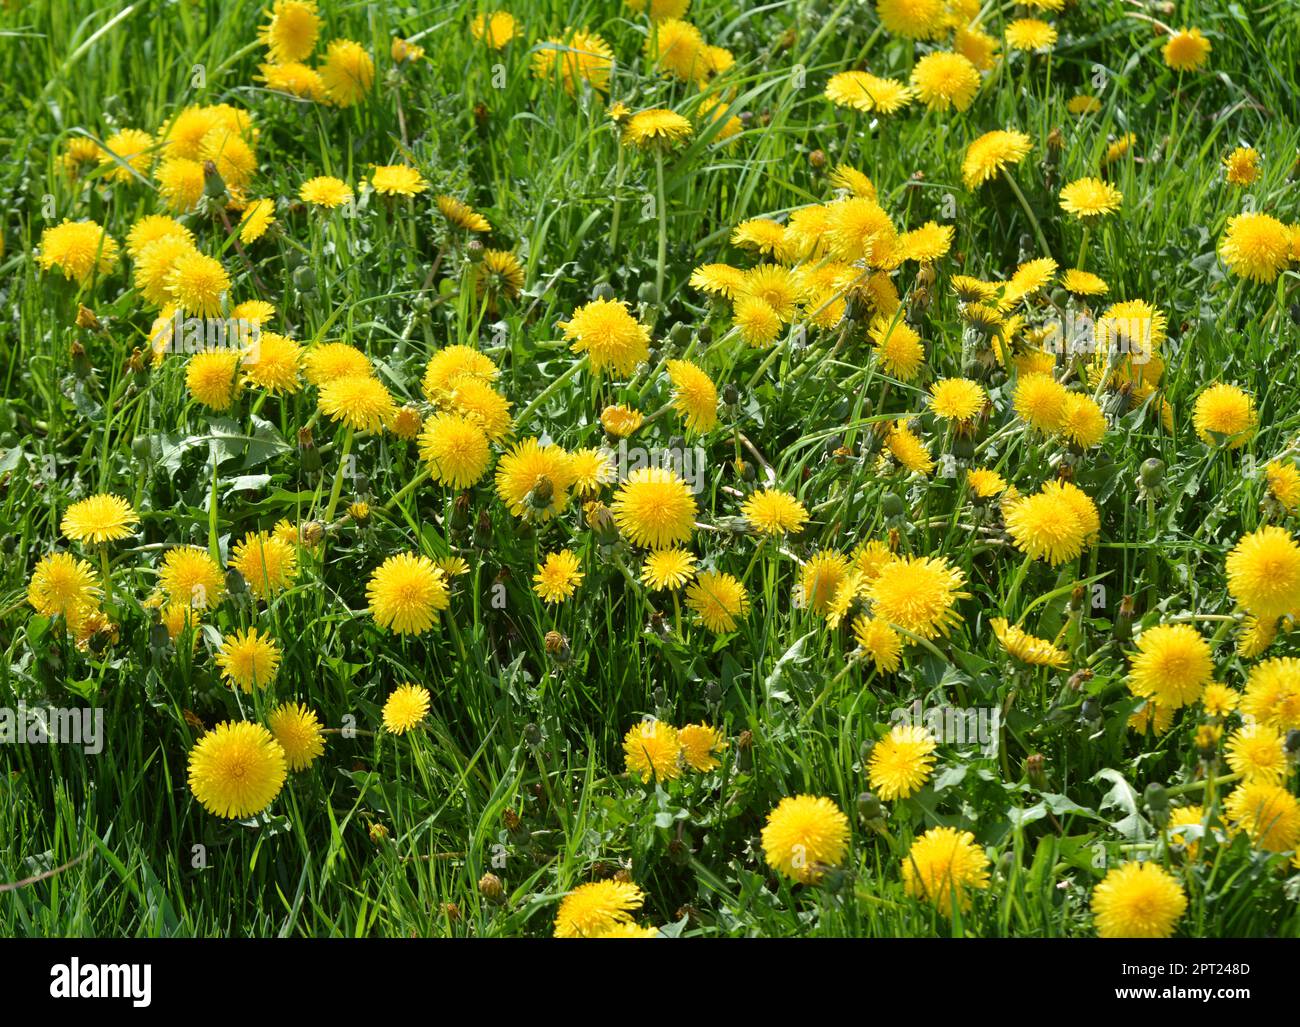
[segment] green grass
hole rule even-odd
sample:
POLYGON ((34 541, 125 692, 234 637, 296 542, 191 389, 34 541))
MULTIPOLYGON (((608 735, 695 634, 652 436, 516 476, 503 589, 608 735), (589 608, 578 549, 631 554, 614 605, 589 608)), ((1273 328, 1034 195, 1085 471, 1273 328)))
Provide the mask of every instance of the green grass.
MULTIPOLYGON (((1194 860, 1172 845, 1144 791, 1160 783, 1177 802, 1227 795, 1223 757, 1202 761, 1192 741, 1203 710, 1184 709, 1163 736, 1126 730, 1138 700, 1124 687, 1131 630, 1194 614, 1214 644, 1216 679, 1240 689, 1252 662, 1236 655, 1223 559, 1242 532, 1296 518, 1264 508, 1263 464, 1293 450, 1300 428, 1294 269, 1269 286, 1240 282, 1214 254, 1229 217, 1247 207, 1298 221, 1300 15, 1293 4, 1075 2, 1060 16, 1056 51, 1001 61, 965 114, 911 108, 877 123, 825 100, 826 78, 853 66, 904 79, 921 49, 881 32, 869 3, 696 1, 690 19, 737 62, 715 85, 747 125, 734 146, 701 137, 666 157, 660 211, 654 160, 621 147, 598 94, 571 96, 529 74, 530 46, 573 25, 600 31, 619 58, 610 99, 696 114, 699 92, 645 65, 646 19, 615 2, 514 2, 525 36, 497 54, 469 37, 474 5, 322 4, 322 42, 347 35, 377 56, 374 90, 349 110, 289 101, 257 85, 259 1, 95 4, 39 0, 4 6, 0 52, 3 225, 0 444, 0 702, 103 707, 107 747, 96 757, 67 746, 0 746, 0 882, 42 877, 4 892, 3 935, 548 935, 564 892, 622 869, 647 894, 640 920, 672 933, 733 936, 1092 935, 1088 895, 1108 864, 1146 857, 1172 868, 1189 897, 1178 931, 1191 936, 1300 935, 1299 880, 1287 854, 1258 852, 1245 837, 1205 837, 1194 860), (98 220, 119 243, 137 218, 162 209, 152 184, 65 175, 60 158, 69 140, 129 126, 155 131, 187 104, 224 102, 254 111, 259 132, 253 195, 276 198, 280 232, 249 247, 251 269, 212 216, 184 219, 231 274, 233 299, 275 303, 274 328, 302 341, 345 340, 366 351, 398 402, 424 403, 419 380, 431 352, 454 342, 479 346, 498 363, 519 438, 544 434, 569 449, 601 443, 600 410, 619 401, 651 414, 670 400, 662 361, 687 353, 739 397, 700 443, 709 457, 694 551, 746 583, 752 608, 734 633, 715 637, 669 599, 638 586, 639 554, 599 548, 576 509, 538 528, 513 519, 484 477, 458 514, 453 489, 421 481, 417 447, 392 435, 357 435, 342 501, 369 500, 371 521, 333 529, 292 588, 266 605, 235 597, 206 619, 193 652, 158 638, 145 607, 163 550, 180 542, 227 552, 248 531, 324 515, 344 437, 316 408, 314 387, 280 399, 251 391, 221 416, 191 401, 181 355, 145 372, 127 366, 155 315, 132 286, 129 260, 85 291, 35 262, 43 230, 65 218, 98 220), (1101 511, 1100 541, 1078 561, 1024 571, 995 510, 977 525, 961 478, 879 470, 877 424, 913 415, 933 457, 973 458, 926 409, 925 385, 969 370, 951 274, 1003 278, 1046 245, 1063 269, 1074 265, 1081 229, 1058 209, 1060 185, 1097 172, 1107 142, 1127 131, 1138 141, 1106 174, 1124 193, 1123 209, 1090 235, 1086 265, 1109 282, 1109 300, 1148 299, 1170 317, 1161 393, 1174 410, 1171 435, 1153 405, 1122 411, 1099 448, 1066 463, 1101 511), (893 279, 926 344, 925 376, 908 384, 883 373, 859 321, 750 350, 730 332, 730 309, 686 285, 697 264, 756 262, 728 242, 735 224, 832 198, 829 170, 844 161, 868 173, 898 227, 953 222, 956 242, 927 288, 910 262, 893 279), (899 673, 881 676, 851 654, 853 638, 792 601, 801 559, 892 535, 900 552, 945 555, 969 581, 952 635, 908 648, 899 673), (186 785, 186 757, 206 724, 261 716, 290 697, 308 703, 332 730, 323 759, 291 779, 263 818, 234 823, 205 812, 186 785), (83 548, 59 535, 68 503, 101 490, 126 496, 143 517, 137 535, 111 548, 115 643, 84 651, 25 602, 28 577, 43 554, 83 548), (945 743, 929 785, 870 824, 858 814, 868 749, 912 700, 1009 710, 999 753, 945 743), (776 802, 797 792, 830 796, 854 825, 847 861, 819 887, 793 886, 765 865, 758 834, 776 802), (461 555, 470 566, 438 628, 416 637, 386 634, 366 612, 365 581, 389 554, 461 555), (954 921, 903 893, 901 863, 912 839, 936 824, 969 829, 990 858, 990 886, 954 921), (653 328, 653 358, 626 382, 580 370, 556 326, 605 284, 653 328), (719 770, 647 787, 623 772, 622 735, 647 713, 679 725, 708 718, 731 742, 719 770), (433 208, 434 193, 458 195, 492 220, 491 246, 515 250, 527 271, 524 293, 491 313, 474 293, 467 249, 433 208), (414 202, 362 198, 356 219, 290 207, 306 177, 332 173, 357 187, 373 164, 413 163, 433 187, 414 202), (272 688, 249 697, 223 684, 213 657, 222 635, 253 622, 279 639, 284 658, 272 688), (814 516, 799 537, 761 542, 735 525, 747 482, 737 458, 801 499, 814 516), (1234 452, 1202 445, 1190 423, 1195 394, 1222 379, 1256 397, 1259 432, 1234 452), (1003 182, 967 192, 959 168, 971 139, 1006 126, 1028 132, 1035 148, 1014 173, 1033 219, 1003 182), (1141 14, 1200 26, 1214 41, 1209 71, 1179 76, 1161 64, 1159 36, 1141 14), (999 614, 1070 649, 1066 672, 1010 663, 987 624, 999 614), (424 728, 402 738, 378 731, 383 700, 402 681, 426 684, 434 700, 424 728), (587 576, 572 600, 549 608, 530 589, 541 556, 569 546, 587 576), (1238 144, 1261 151, 1263 176, 1245 191, 1223 182, 1221 158, 1238 144), (1153 456, 1165 462, 1164 491, 1151 505, 1138 497, 1138 467, 1153 456), (387 55, 394 34, 418 40, 428 57, 399 73, 387 55), (1064 104, 1079 91, 1097 92, 1102 110, 1077 118, 1064 104), (570 640, 567 665, 545 655, 549 630, 570 640), (1098 604, 1071 605, 1077 582, 1100 585, 1098 604), (502 902, 479 894, 486 871, 504 880, 502 902), (74 327, 79 304, 94 309, 103 332, 74 327), (323 472, 297 444, 310 424, 323 472), (1025 771, 1030 754, 1045 756, 1045 781, 1025 771)), ((1000 369, 981 372, 996 405, 975 454, 1028 494, 1058 473, 1062 448, 1024 431, 1008 406, 1013 383, 1000 369)), ((1061 315, 1066 296, 1053 287, 1019 308, 1032 326, 1061 315)), ((654 420, 632 441, 666 447, 682 429, 670 413, 654 420)), ((1019 9, 988 3, 982 22, 996 36, 1019 9)), ((1296 636, 1281 634, 1265 657, 1300 654, 1296 636)))

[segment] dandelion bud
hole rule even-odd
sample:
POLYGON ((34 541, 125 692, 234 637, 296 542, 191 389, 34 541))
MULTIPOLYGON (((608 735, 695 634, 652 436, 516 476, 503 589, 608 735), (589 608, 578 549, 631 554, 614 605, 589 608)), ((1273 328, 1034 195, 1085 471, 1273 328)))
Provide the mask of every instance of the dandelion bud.
POLYGON ((462 914, 459 906, 453 902, 446 902, 442 904, 442 911, 449 921, 456 923, 460 922, 462 918, 462 914))
POLYGON ((502 821, 507 831, 513 833, 518 831, 521 825, 521 820, 517 812, 508 808, 502 813, 502 821))
POLYGON ((349 505, 347 512, 354 522, 362 526, 369 521, 371 514, 369 504, 364 501, 359 500, 349 505))
POLYGON ((1194 742, 1200 759, 1207 762, 1215 758, 1218 752, 1218 747, 1222 734, 1222 728, 1217 725, 1205 724, 1199 726, 1194 737, 1194 742))
POLYGON ((704 699, 709 705, 715 706, 721 703, 723 696, 722 690, 717 681, 711 680, 706 685, 704 691, 704 699))
POLYGON ((619 530, 612 513, 608 507, 602 504, 594 504, 587 512, 587 521, 599 545, 606 546, 611 546, 617 543, 619 539, 619 530))
POLYGON ((659 299, 657 288, 653 282, 648 281, 642 283, 638 289, 637 295, 639 302, 647 304, 656 304, 659 299))
POLYGON ((678 321, 672 326, 668 333, 668 338, 669 342, 678 347, 683 347, 690 342, 691 334, 691 330, 690 326, 683 322, 678 321))
POLYGON ((1026 757, 1025 762, 1026 775, 1030 785, 1037 790, 1044 790, 1047 784, 1045 764, 1046 766, 1046 757, 1040 753, 1033 753, 1026 757))
POLYGON ((1150 782, 1144 792, 1144 801, 1149 810, 1156 811, 1162 811, 1168 808, 1169 802, 1167 793, 1163 785, 1157 782, 1150 782))
POLYGON ((478 889, 481 895, 492 902, 498 902, 504 897, 504 888, 502 880, 490 871, 483 874, 478 883, 478 889))
POLYGON ((739 391, 734 384, 728 383, 723 387, 721 395, 722 401, 727 407, 733 408, 738 404, 740 397, 739 391))
POLYGON ((554 497, 554 486, 548 477, 542 475, 537 478, 531 490, 527 494, 524 501, 535 510, 545 510, 551 505, 554 497))
POLYGON ((886 519, 900 518, 906 514, 906 506, 903 499, 895 493, 887 492, 881 498, 881 510, 886 519))
POLYGON ((309 296, 314 295, 317 283, 315 271, 309 266, 304 264, 293 272, 293 283, 299 293, 309 296))
POLYGON ((76 325, 81 328, 96 331, 102 330, 102 325, 94 311, 83 305, 79 305, 75 321, 76 325))
POLYGON ((567 665, 571 660, 572 655, 569 640, 559 632, 553 630, 546 633, 544 640, 544 648, 548 655, 559 665, 567 665))
POLYGON ((304 544, 311 548, 318 545, 323 537, 324 531, 324 526, 317 521, 310 521, 303 524, 301 528, 301 536, 304 544))
POLYGON ((473 237, 466 245, 466 253, 471 263, 477 263, 481 262, 484 251, 484 244, 478 239, 473 237))
POLYGON ((1165 465, 1163 461, 1157 458, 1149 458, 1140 465, 1140 477, 1142 486, 1149 490, 1156 488, 1162 484, 1165 471, 1165 465))
POLYGON ((616 296, 615 289, 607 282, 599 282, 591 289, 591 300, 599 300, 612 301, 616 296))
POLYGON ((464 532, 470 525, 470 512, 471 506, 469 493, 462 492, 457 495, 453 502, 450 523, 451 531, 464 532))
POLYGON ((531 748, 537 749, 541 745, 543 740, 541 731, 537 724, 531 722, 526 724, 523 733, 525 743, 531 748))
POLYGON ((213 201, 224 202, 227 197, 227 190, 226 185, 214 162, 209 160, 204 162, 204 194, 213 201))
POLYGON ((820 149, 815 149, 809 153, 808 159, 811 167, 818 170, 824 167, 827 161, 826 153, 820 149))
POLYGON ((74 373, 79 377, 87 377, 93 370, 93 366, 81 342, 73 341, 68 349, 74 373))
POLYGON ((1135 608, 1135 603, 1133 595, 1124 595, 1121 599, 1114 626, 1114 634, 1117 640, 1125 641, 1132 637, 1132 624, 1135 608))
POLYGON ((858 814, 864 824, 884 820, 884 811, 879 798, 870 791, 859 793, 856 802, 858 814))
POLYGON ((383 843, 389 836, 389 831, 385 826, 379 823, 372 823, 369 828, 369 838, 372 843, 377 846, 383 843))

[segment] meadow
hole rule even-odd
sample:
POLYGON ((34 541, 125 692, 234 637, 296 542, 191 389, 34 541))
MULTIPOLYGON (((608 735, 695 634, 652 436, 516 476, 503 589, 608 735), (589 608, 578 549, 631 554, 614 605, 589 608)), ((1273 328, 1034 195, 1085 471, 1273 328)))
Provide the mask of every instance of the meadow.
POLYGON ((0 7, 0 300, 0 936, 1300 937, 1300 358, 1300 9, 1293 1, 987 0, 518 0, 501 6, 295 0, 34 0, 0 7))

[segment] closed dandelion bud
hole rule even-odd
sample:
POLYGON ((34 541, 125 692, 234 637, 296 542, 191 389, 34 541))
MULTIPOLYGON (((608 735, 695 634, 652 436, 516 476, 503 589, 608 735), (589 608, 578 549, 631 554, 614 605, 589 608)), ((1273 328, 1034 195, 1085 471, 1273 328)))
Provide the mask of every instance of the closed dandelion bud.
POLYGON ((1151 782, 1144 791, 1144 801, 1148 809, 1155 811, 1163 811, 1168 809, 1169 801, 1167 793, 1163 785, 1157 782, 1151 782))
POLYGON ((1028 755, 1025 761, 1025 772, 1030 785, 1037 790, 1044 790, 1047 784, 1046 771, 1046 759, 1040 752, 1028 755))
POLYGON ((743 481, 751 483, 755 480, 756 474, 752 464, 737 457, 735 464, 737 472, 743 481))
POLYGON ((503 813, 502 818, 502 822, 507 831, 513 834, 518 831, 521 826, 521 820, 517 812, 508 808, 503 813))
POLYGON ((502 880, 490 871, 483 874, 478 883, 478 889, 481 895, 492 902, 498 902, 504 897, 504 888, 502 880))
POLYGON ((815 169, 820 169, 824 167, 827 161, 826 153, 820 149, 815 149, 809 153, 809 164, 815 169))
POLYGON ((649 304, 657 304, 659 297, 655 284, 650 281, 642 283, 638 289, 637 296, 638 300, 642 303, 649 304))
POLYGON ((668 639, 672 633, 667 619, 661 611, 656 610, 651 613, 649 621, 649 628, 651 632, 663 639, 668 639))
POLYGON ((224 202, 227 196, 226 184, 213 161, 205 161, 203 166, 204 176, 204 195, 214 201, 224 202))
POLYGON ((131 447, 133 456, 137 461, 145 462, 152 459, 153 446, 150 436, 139 435, 132 440, 131 447))
POLYGON ((961 460, 972 460, 975 454, 975 440, 973 435, 962 432, 954 437, 951 451, 954 458, 961 460))
POLYGON ((389 836, 389 830, 383 824, 377 823, 372 823, 369 828, 369 838, 372 843, 377 846, 382 844, 389 836))
POLYGON ((466 245, 466 254, 471 263, 481 263, 485 249, 482 242, 476 238, 472 238, 466 245))
POLYGON ((932 263, 926 263, 919 266, 916 276, 916 280, 919 285, 928 289, 933 285, 937 277, 937 273, 932 263))
POLYGON ((160 621, 156 621, 150 625, 149 634, 149 645, 151 649, 160 652, 166 649, 170 641, 170 635, 165 625, 160 621))
POLYGON ((841 865, 825 868, 818 883, 830 894, 839 894, 849 885, 852 876, 850 871, 841 865))
POLYGON ((1165 470, 1165 465, 1163 461, 1157 458, 1149 458, 1140 465, 1140 478, 1142 486, 1149 491, 1159 487, 1163 482, 1165 470))
POLYGON ((568 639, 560 632, 551 630, 544 637, 544 648, 548 655, 559 665, 567 665, 571 660, 571 648, 568 639))
POLYGON ((315 271, 308 265, 303 264, 293 272, 293 283, 299 293, 309 296, 314 295, 317 283, 315 271))
POLYGON ((442 910, 444 914, 450 922, 457 923, 461 921, 462 915, 460 908, 455 902, 447 902, 442 905, 442 910))
POLYGON ((542 733, 537 724, 531 722, 526 724, 523 733, 523 737, 526 744, 530 747, 536 749, 542 744, 543 738, 542 733))
POLYGON ((722 690, 717 681, 710 680, 706 685, 704 691, 704 699, 710 706, 715 706, 721 703, 723 696, 722 690))
POLYGON ((554 487, 549 478, 543 475, 537 478, 532 488, 526 495, 525 500, 526 504, 537 510, 544 510, 551 506, 554 496, 554 487))
POLYGON ((874 793, 867 791, 859 794, 856 801, 857 811, 862 821, 869 824, 884 819, 884 812, 881 802, 874 793))
POLYGON ((596 300, 613 301, 616 297, 616 292, 610 283, 606 282, 599 282, 591 290, 591 299, 596 300))
POLYGON ((362 526, 369 521, 371 514, 369 504, 363 501, 356 501, 349 505, 347 512, 354 522, 362 526))
POLYGON ((300 452, 300 465, 303 472, 310 475, 320 472, 322 465, 321 457, 318 450, 314 447, 305 447, 300 452))
POLYGON ((733 408, 739 403, 740 395, 738 388, 733 384, 729 383, 723 386, 721 395, 722 401, 728 408, 733 408))
POLYGON ((247 590, 246 582, 240 571, 232 567, 227 570, 226 575, 226 588, 229 594, 233 596, 238 596, 244 594, 247 590))
POLYGON ((1061 150, 1064 146, 1064 134, 1061 127, 1057 126, 1052 129, 1047 138, 1047 142, 1049 150, 1061 150))
POLYGON ((1117 640, 1125 641, 1132 637, 1132 622, 1134 615, 1134 596, 1126 595, 1121 598, 1114 626, 1114 635, 1117 640))
POLYGON ((1083 608, 1087 593, 1087 589, 1081 584, 1075 584, 1072 590, 1069 606, 1072 611, 1077 612, 1083 608))
POLYGON ((587 512, 587 521, 599 545, 604 546, 611 546, 617 543, 620 537, 618 527, 611 510, 603 504, 596 504, 587 512))
POLYGON ((1081 708, 1081 716, 1085 722, 1094 723, 1101 719, 1101 706, 1094 697, 1088 697, 1083 702, 1081 708))
POLYGON ((1216 725, 1205 724, 1198 727, 1195 735, 1194 742, 1200 759, 1207 762, 1214 759, 1218 752, 1218 748, 1222 733, 1222 728, 1216 725))
POLYGON ((126 367, 129 372, 138 378, 144 374, 146 369, 142 352, 138 347, 134 347, 127 361, 126 367))
POLYGON ((303 543, 309 547, 313 547, 319 544, 324 534, 324 527, 319 521, 310 521, 303 524, 301 528, 301 534, 303 543))
POLYGON ((76 375, 83 378, 89 375, 93 371, 93 366, 82 343, 73 341, 68 349, 73 371, 76 375))
POLYGON ((689 325, 679 321, 675 323, 669 331, 668 336, 669 341, 675 346, 682 347, 689 343, 691 336, 691 329, 689 325))
POLYGON ((886 519, 901 518, 906 512, 906 506, 902 498, 895 493, 887 492, 881 498, 881 510, 886 519))
POLYGON ((696 334, 701 344, 707 347, 713 342, 713 330, 711 325, 706 323, 697 329, 696 334))

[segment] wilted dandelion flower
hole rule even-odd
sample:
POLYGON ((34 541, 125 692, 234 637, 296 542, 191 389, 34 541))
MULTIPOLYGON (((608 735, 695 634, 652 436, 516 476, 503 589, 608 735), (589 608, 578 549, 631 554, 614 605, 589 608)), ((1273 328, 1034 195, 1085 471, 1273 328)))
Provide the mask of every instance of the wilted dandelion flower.
POLYGON ((514 516, 528 519, 535 518, 546 520, 566 509, 574 477, 571 458, 562 448, 551 443, 541 444, 537 438, 526 438, 499 459, 496 472, 496 492, 514 516))
POLYGON ((1119 189, 1101 179, 1086 177, 1075 180, 1063 187, 1060 192, 1060 205, 1063 210, 1084 222, 1090 222, 1117 211, 1124 197, 1119 189))
POLYGON ((769 814, 760 836, 767 864, 787 878, 802 883, 817 883, 828 869, 839 866, 849 849, 850 828, 848 819, 830 798, 808 795, 784 797, 769 814))
POLYGON ((622 141, 626 145, 647 149, 661 148, 668 149, 690 138, 694 130, 688 119, 674 111, 663 109, 653 109, 638 112, 627 119, 623 126, 622 141))
POLYGON ((762 489, 752 494, 742 506, 742 513, 752 528, 760 535, 774 535, 799 532, 809 517, 807 509, 794 497, 778 489, 762 489))
POLYGON ((239 819, 254 816, 267 808, 280 792, 287 775, 285 751, 267 729, 253 722, 222 722, 201 737, 190 752, 188 762, 188 779, 191 790, 200 804, 211 813, 229 819, 239 819))
POLYGON ((868 333, 882 367, 890 374, 902 381, 907 382, 914 380, 918 375, 925 358, 925 352, 918 333, 901 317, 888 318, 879 316, 872 323, 868 333))
POLYGON ((555 553, 549 553, 538 567, 533 579, 534 583, 534 592, 547 603, 560 603, 571 597, 585 576, 579 569, 581 565, 577 556, 571 550, 565 549, 555 553))
POLYGON ((43 229, 37 261, 45 272, 57 267, 68 281, 74 281, 83 286, 87 285, 96 274, 105 275, 112 271, 117 261, 118 243, 93 221, 74 222, 65 220, 59 226, 43 229))
POLYGON ((678 732, 670 725, 655 719, 646 719, 632 726, 624 736, 623 744, 626 772, 638 775, 644 783, 676 779, 681 773, 681 746, 678 732))
POLYGON ((962 619, 953 607, 957 599, 969 597, 961 590, 965 580, 964 573, 942 557, 909 556, 896 558, 882 565, 866 591, 875 615, 924 639, 931 639, 945 634, 962 619))
POLYGON ((369 374, 333 378, 320 387, 318 402, 320 410, 333 420, 358 431, 381 432, 391 421, 396 412, 396 404, 386 387, 376 378, 369 374))
POLYGON ((1155 862, 1127 862, 1110 870, 1092 892, 1091 905, 1099 936, 1103 938, 1165 938, 1172 935, 1187 906, 1187 898, 1181 885, 1170 873, 1155 862))
POLYGON ((651 466, 635 469, 627 478, 615 494, 612 505, 615 520, 623 534, 633 545, 657 549, 688 541, 694 525, 697 505, 689 487, 672 468, 651 466))
POLYGON ((491 458, 487 436, 477 423, 459 414, 443 412, 432 415, 425 422, 419 438, 420 457, 429 467, 434 480, 459 488, 466 488, 478 482, 486 471, 491 458))
POLYGON ((570 320, 557 323, 574 353, 588 353, 592 370, 598 374, 607 368, 623 376, 630 376, 638 364, 648 359, 649 329, 633 317, 624 301, 596 299, 577 309, 570 320))
POLYGON ((906 894, 930 902, 944 916, 951 917, 955 909, 965 912, 970 908, 972 891, 987 888, 989 861, 983 850, 976 844, 972 833, 949 827, 933 827, 915 840, 903 861, 902 872, 906 894))
POLYGON ((127 538, 141 518, 124 498, 111 494, 97 494, 73 504, 66 511, 60 525, 63 534, 73 540, 97 544, 127 538))
POLYGON ((332 209, 348 203, 355 197, 351 187, 341 180, 332 176, 317 176, 304 182, 299 191, 299 198, 305 202, 321 207, 332 209))
POLYGON ((1220 240, 1218 251, 1221 258, 1233 273, 1258 283, 1271 284, 1291 260, 1291 235, 1286 225, 1270 215, 1257 212, 1247 212, 1230 217, 1224 236, 1220 240))
POLYGON ((427 689, 421 686, 409 683, 405 683, 396 688, 386 700, 382 712, 382 720, 384 728, 391 733, 399 735, 407 733, 422 722, 431 707, 431 695, 427 689))
POLYGON ((1027 633, 1017 626, 1009 624, 1005 618, 999 617, 990 619, 990 625, 1000 645, 1011 655, 1022 662, 1035 666, 1044 666, 1060 669, 1064 668, 1069 660, 1068 654, 1049 641, 1027 633))
POLYGON ((1277 729, 1269 725, 1257 722, 1245 726, 1233 732, 1225 748, 1226 759, 1231 769, 1248 782, 1259 780, 1274 783, 1282 781, 1288 771, 1288 765, 1283 736, 1277 729))
POLYGON ((41 558, 34 569, 28 585, 27 602, 41 615, 51 617, 61 615, 68 619, 81 607, 94 601, 100 591, 93 568, 87 563, 67 553, 51 553, 41 558))
POLYGON ((1285 786, 1262 780, 1242 782, 1226 799, 1224 808, 1228 819, 1235 829, 1246 833, 1255 847, 1269 852, 1281 852, 1297 848, 1300 843, 1300 804, 1285 786))
POLYGON ((368 607, 377 624, 397 634, 421 634, 437 623, 438 613, 449 606, 449 591, 444 574, 428 557, 408 552, 389 557, 372 573, 367 586, 368 607))
POLYGON ((895 725, 887 735, 873 746, 868 762, 868 775, 872 790, 888 802, 909 797, 920 789, 930 777, 935 761, 936 741, 924 727, 900 723, 895 725))
POLYGON ((686 766, 698 772, 705 773, 715 769, 721 764, 716 756, 727 748, 726 737, 720 730, 706 723, 688 724, 679 730, 678 735, 683 760, 686 766))
POLYGON ((945 111, 953 107, 960 112, 969 108, 981 83, 979 71, 969 59, 959 53, 936 51, 921 57, 912 68, 910 83, 917 95, 932 111, 945 111))
POLYGON ((631 913, 639 909, 644 901, 644 895, 634 883, 613 880, 606 880, 581 885, 568 893, 562 901, 556 915, 554 936, 558 938, 594 937, 607 934, 615 929, 632 925, 631 913))
POLYGON ((586 83, 599 92, 606 92, 614 61, 613 51, 600 35, 583 30, 575 30, 566 34, 566 39, 551 38, 539 43, 532 57, 533 76, 548 81, 557 79, 568 94, 573 96, 580 83, 586 83))
POLYGON ((412 197, 428 189, 428 184, 416 169, 406 165, 386 165, 374 167, 371 181, 376 192, 382 195, 392 195, 412 197))
POLYGON ((246 692, 251 692, 254 687, 265 688, 274 680, 281 658, 281 650, 269 634, 259 632, 255 626, 225 636, 216 656, 216 662, 226 680, 246 692))
POLYGON ((303 369, 306 380, 312 385, 322 386, 338 378, 374 375, 372 365, 364 353, 352 346, 341 342, 314 345, 307 349, 303 356, 303 369))
POLYGON ((298 573, 297 554, 294 545, 264 531, 247 533, 233 548, 230 565, 238 571, 252 594, 260 599, 267 599, 293 585, 298 573))
POLYGON ((884 620, 862 614, 854 620, 852 628, 855 641, 872 662, 879 673, 891 673, 897 671, 901 661, 902 640, 896 631, 884 620))
POLYGON ((1237 449, 1249 442, 1255 433, 1256 417, 1253 397, 1236 386, 1229 384, 1214 384, 1199 394, 1195 402, 1193 412, 1193 422, 1201 441, 1211 445, 1222 445, 1229 449, 1237 449))
POLYGON ((1206 63, 1212 47, 1210 40, 1206 38, 1198 28, 1185 29, 1172 33, 1162 48, 1162 56, 1165 64, 1172 69, 1178 71, 1196 70, 1206 63))
POLYGON ((1300 608, 1300 548, 1286 530, 1275 525, 1266 525, 1241 537, 1225 560, 1229 593, 1242 608, 1263 620, 1274 620, 1300 608))
POLYGON ((353 106, 363 100, 372 87, 374 78, 374 63, 368 52, 357 42, 345 39, 336 39, 328 45, 324 62, 319 66, 319 72, 325 85, 327 98, 335 105, 344 108, 353 106))
POLYGON ((470 25, 472 36, 493 49, 501 50, 512 40, 523 35, 522 30, 513 15, 506 11, 495 11, 476 14, 470 25))
POLYGON ((1137 651, 1129 655, 1130 666, 1127 682, 1133 694, 1153 700, 1165 709, 1174 710, 1196 701, 1204 687, 1213 677, 1213 661, 1210 646, 1192 626, 1185 624, 1162 624, 1143 631, 1136 641, 1137 651))
POLYGON ((268 49, 272 61, 278 64, 303 60, 311 55, 319 34, 320 20, 314 0, 275 0, 268 22, 260 28, 260 40, 268 49))
POLYGON ((996 130, 982 135, 970 144, 963 159, 962 172, 964 183, 968 189, 974 189, 988 181, 1009 166, 1018 164, 1030 151, 1032 144, 1030 137, 1018 131, 996 130))
POLYGON ((732 575, 714 571, 707 571, 699 574, 686 591, 686 605, 696 614, 707 629, 717 634, 733 631, 739 618, 744 617, 748 611, 749 603, 744 585, 732 575))
POLYGON ((677 590, 687 583, 695 574, 696 558, 690 551, 678 547, 655 549, 647 554, 642 567, 641 580, 651 589, 656 591, 664 589, 677 590))
POLYGON ((1012 50, 1022 51, 1049 50, 1056 44, 1058 36, 1056 29, 1050 24, 1040 19, 1024 18, 1011 21, 1006 27, 1005 36, 1008 48, 1012 50))
POLYGON ((300 703, 285 703, 272 710, 267 719, 267 726, 276 741, 284 751, 288 768, 293 771, 300 771, 308 768, 324 751, 324 738, 320 721, 316 713, 300 703))

